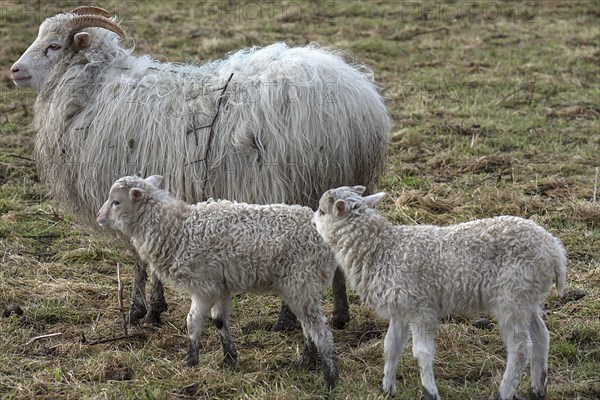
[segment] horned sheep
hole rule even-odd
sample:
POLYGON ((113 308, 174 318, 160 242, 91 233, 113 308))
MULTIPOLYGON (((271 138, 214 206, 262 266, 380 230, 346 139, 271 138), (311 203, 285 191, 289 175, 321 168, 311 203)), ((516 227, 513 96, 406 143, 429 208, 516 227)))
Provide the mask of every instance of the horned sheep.
POLYGON ((313 211, 307 207, 284 205, 255 205, 225 201, 210 201, 189 205, 170 196, 168 192, 158 189, 163 177, 154 176, 144 179, 137 176, 129 176, 117 180, 111 188, 108 198, 97 214, 97 222, 102 226, 118 230, 131 239, 141 258, 148 263, 152 272, 178 290, 190 293, 192 300, 187 320, 189 346, 184 363, 190 367, 198 363, 200 335, 206 318, 210 313, 214 323, 220 331, 226 363, 236 364, 237 352, 228 328, 232 292, 269 292, 278 294, 285 300, 301 323, 306 341, 302 364, 316 364, 315 345, 321 355, 324 378, 328 387, 333 388, 338 378, 333 339, 320 305, 320 300, 336 269, 336 262, 331 252, 310 223, 313 211))
MULTIPOLYGON (((184 64, 157 61, 148 56, 134 56, 132 48, 123 47, 125 32, 114 16, 99 7, 85 6, 47 18, 41 25, 37 38, 10 69, 15 85, 36 89, 34 125, 36 129, 35 152, 40 177, 59 204, 90 224, 105 195, 118 177, 139 171, 164 174, 166 188, 187 202, 197 202, 210 197, 263 204, 274 203, 300 204, 315 207, 322 192, 333 186, 360 184, 372 189, 384 166, 390 121, 371 70, 364 66, 345 62, 341 54, 315 45, 292 48, 281 42, 262 48, 254 47, 229 54, 227 58, 211 62, 184 64)), ((136 269, 130 318, 133 323, 146 314, 144 287, 146 279, 145 267, 140 262, 136 269)), ((348 319, 348 308, 343 277, 337 272, 334 281, 334 325, 342 327, 348 319)), ((166 306, 160 282, 153 277, 153 285, 148 319, 156 323, 166 306)))
POLYGON ((323 194, 313 220, 319 233, 334 252, 352 288, 382 317, 390 320, 384 343, 385 360, 383 390, 393 395, 396 391, 396 368, 409 331, 411 330, 413 355, 418 361, 426 400, 440 399, 434 379, 433 366, 436 327, 440 318, 452 314, 490 311, 495 315, 507 350, 507 366, 495 399, 512 400, 529 357, 531 364, 531 399, 544 399, 546 394, 549 333, 540 315, 542 302, 555 279, 558 293, 562 294, 566 276, 566 256, 561 242, 534 222, 522 218, 507 216, 477 220, 445 227, 431 226, 394 226, 372 209, 385 193, 362 197, 365 187, 358 186, 332 189, 323 194))

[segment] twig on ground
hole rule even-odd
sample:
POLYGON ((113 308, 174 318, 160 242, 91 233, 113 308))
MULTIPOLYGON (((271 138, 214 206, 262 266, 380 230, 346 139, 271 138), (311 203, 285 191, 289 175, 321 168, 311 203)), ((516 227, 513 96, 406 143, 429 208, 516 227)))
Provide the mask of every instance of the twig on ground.
POLYGON ((138 333, 133 333, 128 335, 111 338, 97 340, 85 343, 88 345, 95 345, 105 343, 132 338, 139 337, 145 337, 146 334, 143 332, 136 332, 138 333))
POLYGON ((127 318, 124 311, 123 306, 123 289, 121 284, 120 273, 120 264, 121 263, 117 262, 117 274, 118 290, 117 294, 118 300, 118 304, 119 310, 122 316, 123 321, 123 325, 124 335, 128 337, 128 329, 127 318))
POLYGON ((593 196, 593 202, 596 203, 597 201, 597 195, 598 183, 599 177, 600 167, 596 167, 595 181, 594 185, 593 196))
POLYGON ((29 340, 25 345, 26 346, 36 341, 41 339, 46 338, 62 335, 61 331, 56 333, 49 334, 37 336, 29 340))
POLYGON ((30 158, 22 156, 15 154, 9 153, 11 154, 7 154, 8 157, 11 157, 20 159, 32 162, 34 162, 34 160, 30 158))

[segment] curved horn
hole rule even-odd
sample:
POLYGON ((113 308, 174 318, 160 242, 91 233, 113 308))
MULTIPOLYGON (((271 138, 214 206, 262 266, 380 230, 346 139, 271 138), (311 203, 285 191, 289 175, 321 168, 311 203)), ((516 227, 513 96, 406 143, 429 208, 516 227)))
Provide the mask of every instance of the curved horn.
POLYGON ((97 15, 102 16, 107 18, 111 18, 112 17, 111 13, 104 9, 99 7, 91 6, 81 6, 73 9, 70 13, 80 15, 97 15))
POLYGON ((125 33, 122 28, 111 19, 98 15, 79 15, 74 17, 67 22, 67 26, 75 30, 91 27, 98 27, 107 29, 119 35, 123 40, 125 37, 125 33))

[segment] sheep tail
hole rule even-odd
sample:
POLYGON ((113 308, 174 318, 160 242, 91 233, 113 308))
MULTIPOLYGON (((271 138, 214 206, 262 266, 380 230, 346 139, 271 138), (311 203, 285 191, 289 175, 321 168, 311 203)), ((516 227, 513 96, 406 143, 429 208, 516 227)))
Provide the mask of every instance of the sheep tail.
POLYGON ((556 239, 559 250, 556 258, 555 256, 554 268, 556 283, 556 287, 557 293, 562 297, 564 293, 564 287, 566 279, 567 269, 567 259, 565 250, 561 242, 557 239, 556 239))

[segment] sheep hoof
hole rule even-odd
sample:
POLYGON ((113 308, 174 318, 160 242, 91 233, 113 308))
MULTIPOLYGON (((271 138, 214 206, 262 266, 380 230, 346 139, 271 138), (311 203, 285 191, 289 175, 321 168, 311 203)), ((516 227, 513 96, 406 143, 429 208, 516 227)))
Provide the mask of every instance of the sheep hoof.
POLYGON ((233 353, 228 353, 224 356, 222 366, 226 368, 235 369, 235 368, 237 364, 237 354, 233 353))
POLYGON ((317 361, 316 356, 314 356, 303 354, 300 359, 298 363, 298 369, 307 370, 312 370, 316 369, 317 363, 317 361))
POLYGON ((145 308, 146 307, 140 307, 132 302, 129 313, 129 324, 132 325, 139 325, 140 322, 146 314, 147 312, 145 308))
POLYGON ((162 324, 160 317, 160 313, 156 312, 155 312, 151 310, 148 314, 146 318, 147 322, 148 322, 154 325, 158 325, 162 324))
POLYGON ((394 398, 396 394, 396 389, 395 385, 391 385, 391 386, 386 388, 383 384, 382 384, 380 388, 381 391, 384 396, 384 398, 394 398))
POLYGON ((341 330, 345 328, 348 323, 350 319, 349 315, 348 310, 343 310, 339 311, 335 310, 333 314, 332 323, 332 327, 336 329, 341 330))
POLYGON ((274 325, 269 329, 274 332, 283 331, 290 331, 295 330, 298 326, 298 322, 296 317, 291 311, 288 306, 284 303, 281 308, 278 319, 274 325))
POLYGON ((324 379, 325 383, 326 386, 329 391, 329 396, 331 399, 332 392, 336 385, 339 378, 337 371, 330 371, 329 373, 325 373, 324 379))
POLYGON ((545 392, 530 391, 529 398, 531 400, 545 400, 545 392))
POLYGON ((199 361, 197 356, 189 355, 188 353, 182 362, 186 367, 193 367, 197 365, 199 361))
POLYGON ((423 388, 424 394, 424 400, 440 400, 440 397, 429 392, 427 389, 423 388))
MULTIPOLYGON (((517 393, 513 396, 513 399, 511 400, 526 400, 526 399, 517 393)), ((501 398, 499 392, 496 392, 493 398, 495 400, 507 400, 509 399, 505 399, 501 398)), ((535 398, 533 399, 535 400, 535 398)))

